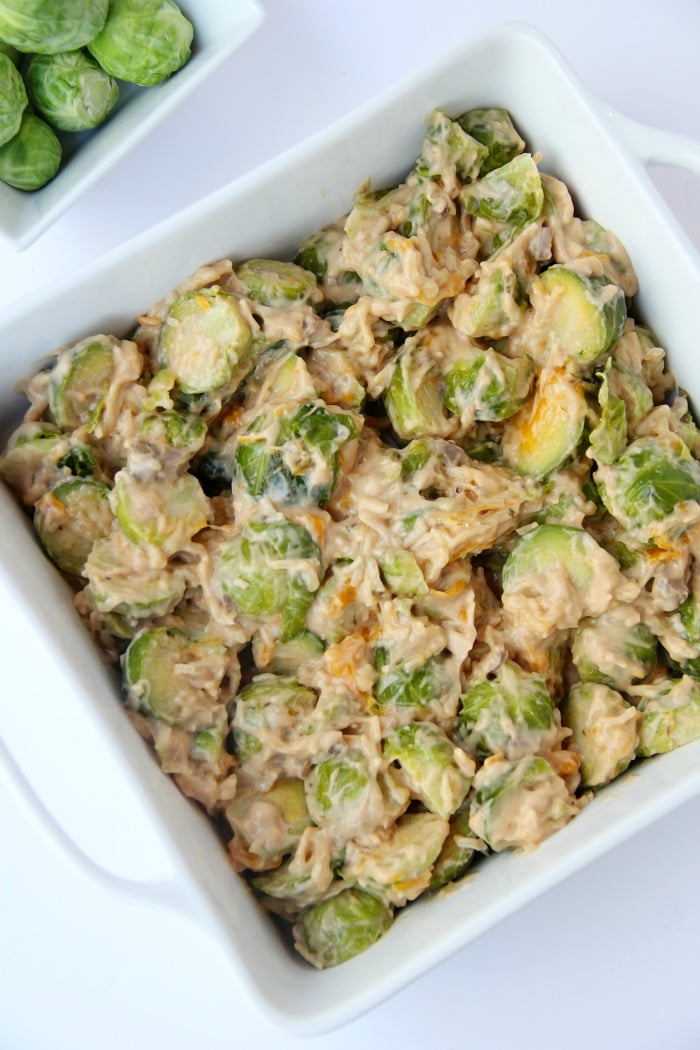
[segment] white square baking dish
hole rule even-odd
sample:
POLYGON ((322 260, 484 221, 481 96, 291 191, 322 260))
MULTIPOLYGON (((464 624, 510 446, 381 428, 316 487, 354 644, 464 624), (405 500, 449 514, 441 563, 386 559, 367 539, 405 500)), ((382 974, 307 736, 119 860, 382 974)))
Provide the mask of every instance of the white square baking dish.
POLYGON ((193 24, 195 33, 191 57, 182 69, 163 83, 147 89, 122 84, 120 97, 113 112, 104 124, 92 132, 67 138, 63 163, 56 177, 44 187, 34 192, 22 192, 0 182, 0 234, 17 249, 26 248, 91 186, 130 151, 207 77, 234 53, 262 22, 265 13, 256 0, 182 0, 181 9, 193 24))
MULTIPOLYGON (((579 211, 614 230, 628 247, 640 280, 639 309, 657 334, 682 385, 700 399, 700 363, 694 350, 700 270, 695 252, 646 175, 644 160, 671 160, 700 171, 700 149, 684 139, 643 130, 610 112, 590 97, 545 38, 531 28, 516 23, 465 44, 327 130, 107 256, 88 270, 7 311, 0 322, 4 377, 0 397, 0 438, 6 438, 24 406, 11 390, 41 356, 60 344, 100 331, 127 333, 134 317, 202 263, 217 258, 291 254, 305 234, 342 213, 356 188, 369 176, 376 186, 399 181, 418 153, 426 116, 437 106, 452 114, 485 104, 507 106, 528 143, 543 154, 542 169, 561 177, 574 191, 579 211)), ((161 772, 119 708, 118 689, 72 609, 71 594, 39 551, 29 524, 4 488, 0 493, 0 572, 3 600, 30 609, 40 642, 63 666, 86 711, 126 766, 147 811, 156 814, 172 858, 172 872, 161 885, 127 883, 102 871, 80 853, 42 811, 5 748, 0 750, 0 766, 15 785, 18 796, 83 869, 116 891, 186 910, 224 946, 235 972, 272 1019, 296 1034, 315 1034, 338 1026, 371 1008, 549 888, 700 791, 700 741, 645 763, 604 791, 576 819, 531 853, 493 856, 485 869, 433 898, 409 906, 375 947, 338 968, 317 972, 292 954, 230 867, 221 844, 208 823, 161 772)), ((36 696, 31 703, 35 712, 46 699, 36 696)), ((60 749, 71 750, 69 733, 60 749)))

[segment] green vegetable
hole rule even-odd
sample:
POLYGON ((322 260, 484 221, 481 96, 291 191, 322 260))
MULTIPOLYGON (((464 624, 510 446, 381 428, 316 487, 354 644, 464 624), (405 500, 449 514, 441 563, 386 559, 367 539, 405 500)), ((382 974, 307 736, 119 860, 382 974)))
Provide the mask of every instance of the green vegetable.
POLYGON ((81 574, 93 544, 112 529, 113 517, 109 501, 109 489, 104 485, 90 479, 72 478, 58 484, 41 498, 36 505, 34 524, 40 540, 50 558, 64 572, 77 576, 81 574))
POLYGON ((582 365, 589 365, 599 360, 610 351, 622 334, 627 317, 625 295, 619 287, 604 276, 591 276, 562 265, 554 265, 545 270, 532 286, 531 299, 536 317, 541 316, 547 327, 549 346, 582 365))
MULTIPOLYGON (((286 642, 277 642, 269 658, 262 662, 256 659, 257 666, 263 666, 272 673, 280 675, 292 675, 320 658, 324 651, 324 644, 318 636, 309 630, 305 629, 286 642)), ((255 639, 254 641, 254 656, 255 654, 255 639)))
POLYGON ((475 288, 471 293, 459 296, 452 308, 451 316, 456 328, 461 332, 475 338, 501 339, 509 335, 515 330, 522 319, 524 307, 518 276, 508 262, 487 269, 485 264, 475 288))
POLYGON ((444 658, 441 654, 429 658, 425 663, 415 668, 401 666, 395 667, 390 664, 385 650, 380 647, 377 651, 375 661, 378 671, 374 692, 375 698, 380 707, 403 708, 413 708, 417 714, 429 711, 433 703, 441 699, 449 684, 449 678, 444 658))
POLYGON ((22 121, 22 117, 28 103, 28 98, 24 82, 12 59, 5 52, 0 52, 0 147, 11 140, 19 131, 22 121))
POLYGON ((100 32, 107 18, 109 0, 0 0, 0 37, 20 51, 43 54, 52 54, 79 48, 91 41, 100 32))
POLYGON ((424 577, 423 573, 414 556, 410 551, 397 550, 384 557, 380 563, 380 567, 383 578, 389 590, 397 596, 417 598, 427 595, 429 589, 424 577))
POLYGON ((272 863, 294 851, 304 831, 311 822, 305 799, 304 785, 301 779, 292 777, 278 779, 266 792, 240 793, 226 806, 225 815, 234 832, 245 842, 247 847, 258 856, 272 863), (275 814, 274 821, 264 820, 257 822, 256 810, 275 814), (273 833, 268 837, 265 832, 266 824, 273 833))
POLYGON ((133 635, 133 628, 146 618, 163 616, 172 611, 183 597, 186 589, 186 576, 181 567, 144 564, 141 547, 132 544, 121 531, 116 531, 94 543, 85 563, 83 574, 88 580, 90 593, 98 610, 119 617, 128 636, 133 635))
POLYGON ((525 143, 518 133, 507 110, 499 107, 471 109, 457 118, 457 122, 468 134, 486 147, 488 153, 480 166, 479 175, 485 175, 509 162, 524 150, 525 143))
POLYGON ((376 897, 360 889, 348 888, 307 910, 294 928, 296 949, 317 968, 322 969, 343 963, 364 951, 377 941, 391 926, 393 917, 391 909, 376 897))
POLYGON ((539 217, 543 208, 544 196, 539 172, 531 154, 523 153, 468 185, 461 192, 460 197, 467 212, 473 216, 508 226, 511 235, 539 217))
POLYGON ((508 661, 489 677, 472 681, 463 695, 460 707, 458 737, 468 752, 481 757, 501 752, 509 758, 519 758, 525 753, 538 751, 554 739, 556 728, 554 722, 554 704, 544 680, 540 675, 522 670, 517 664, 508 661))
POLYGON ((305 782, 307 804, 313 821, 321 826, 339 824, 357 815, 378 790, 376 780, 369 766, 366 756, 359 750, 348 749, 343 754, 326 758, 314 765, 305 782))
POLYGON ((609 379, 612 366, 612 359, 608 358, 602 377, 598 397, 600 408, 600 417, 598 423, 592 430, 589 437, 590 454, 596 462, 604 464, 614 463, 622 453, 627 443, 627 416, 625 402, 611 390, 609 379))
POLYGON ((241 689, 236 697, 232 725, 237 754, 243 762, 261 750, 264 740, 276 732, 281 734, 288 733, 290 727, 301 728, 298 723, 312 713, 317 699, 313 691, 300 685, 293 677, 272 674, 256 675, 253 681, 241 689))
POLYGON ((52 55, 34 55, 26 66, 25 77, 29 95, 35 107, 53 127, 65 131, 84 131, 95 127, 104 121, 115 105, 119 95, 119 87, 116 81, 106 73, 90 55, 80 49, 52 55))
POLYGON ((583 787, 600 787, 621 774, 635 757, 637 745, 637 727, 640 717, 634 706, 627 702, 619 693, 605 685, 588 682, 574 685, 561 706, 562 724, 573 731, 568 744, 581 758, 581 783, 583 787))
POLYGON ((249 326, 243 317, 235 297, 215 286, 185 293, 171 305, 161 327, 158 349, 158 365, 174 373, 180 389, 186 394, 196 394, 236 389, 249 365, 252 349, 252 335, 249 326))
POLYGON ((653 670, 657 661, 657 640, 646 625, 635 620, 624 607, 614 606, 611 610, 594 619, 584 621, 575 632, 572 644, 572 659, 580 677, 584 681, 601 683, 618 690, 626 690, 630 685, 643 679, 653 670))
POLYGON ((397 434, 405 440, 426 436, 447 437, 454 429, 454 421, 447 416, 442 402, 443 382, 442 372, 432 353, 431 340, 422 333, 407 339, 395 363, 384 399, 386 411, 397 434))
POLYGON ((107 395, 116 367, 116 357, 120 344, 113 336, 99 335, 82 340, 60 355, 50 374, 48 389, 49 408, 54 419, 59 426, 73 428, 86 424, 93 431, 101 416, 107 395))
POLYGON ((468 134, 460 123, 452 120, 439 110, 433 110, 423 142, 420 155, 416 163, 416 173, 421 180, 444 181, 450 187, 456 174, 461 181, 466 182, 475 179, 489 151, 474 138, 468 134))
POLYGON ((191 23, 172 0, 110 0, 108 16, 103 28, 89 40, 88 48, 101 67, 113 77, 144 86, 154 85, 166 79, 183 66, 189 60, 194 29, 191 23))
POLYGON ((112 499, 115 514, 126 536, 135 544, 153 544, 168 553, 174 553, 185 545, 207 524, 209 511, 208 502, 197 479, 193 475, 185 474, 172 480, 142 482, 125 470, 117 472, 112 499))
POLYGON ((451 818, 449 831, 433 867, 428 889, 434 891, 462 877, 474 861, 478 843, 469 826, 470 807, 467 801, 451 818))
POLYGON ((588 407, 583 386, 577 378, 559 368, 542 368, 538 373, 533 393, 523 408, 505 423, 502 440, 503 457, 507 465, 519 473, 541 478, 555 471, 574 456, 581 442, 588 413, 588 407))
POLYGON ((25 191, 32 191, 40 188, 50 181, 57 173, 61 163, 62 149, 58 138, 49 125, 34 114, 24 111, 19 130, 10 140, 0 147, 0 180, 17 189, 25 191))
POLYGON ((318 584, 320 565, 320 550, 310 534, 302 525, 288 520, 266 521, 252 520, 245 529, 222 543, 215 553, 213 570, 216 584, 224 596, 230 599, 242 613, 258 618, 279 616, 281 620, 281 641, 287 641, 297 635, 304 626, 306 614, 318 584))
POLYGON ((289 308, 292 304, 318 300, 319 296, 315 274, 294 263, 263 259, 251 259, 241 264, 236 270, 236 274, 246 296, 266 306, 282 309, 289 308))
POLYGON ((700 685, 694 677, 684 676, 679 679, 672 679, 649 687, 638 704, 642 717, 639 729, 639 755, 645 757, 668 752, 700 738, 700 685))
POLYGON ((471 420, 494 421, 504 420, 515 414, 523 405, 529 393, 534 372, 533 362, 526 356, 510 359, 490 348, 482 350, 475 346, 445 373, 443 399, 446 408, 461 417, 463 421, 471 420))
POLYGON ((430 722, 414 722, 401 725, 389 733, 385 741, 383 750, 386 760, 398 763, 413 797, 418 799, 432 812, 446 818, 450 817, 463 802, 470 787, 473 770, 469 762, 457 760, 462 751, 454 745, 442 729, 430 722))

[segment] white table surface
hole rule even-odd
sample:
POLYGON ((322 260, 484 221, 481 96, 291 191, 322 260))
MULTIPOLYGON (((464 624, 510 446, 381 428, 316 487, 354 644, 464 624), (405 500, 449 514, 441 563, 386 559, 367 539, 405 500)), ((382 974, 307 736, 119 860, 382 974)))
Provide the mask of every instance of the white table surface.
MULTIPOLYGON (((691 802, 551 891, 368 1015, 332 1034, 304 1041, 276 1029, 245 996, 216 944, 186 920, 146 908, 100 889, 69 866, 23 814, 0 778, 0 1050, 105 1050, 253 1046, 273 1050, 316 1044, 327 1050, 397 1046, 518 1050, 613 1050, 697 1050, 700 1045, 700 799, 691 802)), ((450 0, 263 0, 268 18, 257 34, 182 107, 27 250, 19 254, 0 246, 0 309, 60 274, 89 266, 92 259, 325 125, 455 42, 507 19, 526 19, 547 33, 585 82, 611 106, 641 121, 700 137, 699 0, 601 0, 480 4, 450 0)), ((44 791, 60 781, 54 812, 84 849, 119 874, 156 875, 163 860, 157 837, 79 720, 70 723, 71 751, 83 744, 88 775, 69 791, 57 771, 71 698, 52 668, 36 657, 31 628, 0 594, 0 704, 6 711, 31 700, 26 687, 27 667, 33 668, 32 692, 45 698, 33 741, 8 733, 9 745, 24 751, 25 768, 44 791), (104 764, 115 788, 97 816, 91 803, 91 763, 96 777, 104 764)), ((700 198, 697 181, 683 172, 663 170, 653 176, 700 250, 700 198)))

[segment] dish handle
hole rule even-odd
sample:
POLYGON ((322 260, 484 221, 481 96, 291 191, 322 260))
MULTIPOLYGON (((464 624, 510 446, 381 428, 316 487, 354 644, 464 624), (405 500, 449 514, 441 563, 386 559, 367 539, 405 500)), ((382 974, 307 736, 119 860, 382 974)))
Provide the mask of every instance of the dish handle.
POLYGON ((184 877, 167 876, 149 881, 142 881, 126 878, 108 871, 87 855, 64 830, 48 810, 27 779, 5 743, 0 736, 0 779, 5 785, 12 800, 21 810, 25 819, 34 827, 61 858, 68 863, 77 874, 89 880, 101 890, 126 897, 138 903, 150 906, 156 905, 189 916, 193 916, 195 898, 187 886, 184 877))
POLYGON ((684 169, 700 177, 700 141, 680 133, 666 131, 637 121, 612 109, 605 109, 606 115, 614 125, 620 137, 645 166, 655 165, 664 165, 684 169))

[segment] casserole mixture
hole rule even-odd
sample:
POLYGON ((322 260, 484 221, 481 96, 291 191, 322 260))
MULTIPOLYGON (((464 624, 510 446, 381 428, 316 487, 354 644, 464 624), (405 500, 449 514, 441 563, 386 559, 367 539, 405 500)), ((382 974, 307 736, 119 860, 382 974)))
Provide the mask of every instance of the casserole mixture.
POLYGON ((459 878, 489 852, 530 849, 567 824, 599 789, 636 762, 700 737, 700 435, 654 336, 630 312, 637 285, 631 262, 615 234, 577 216, 566 185, 541 170, 504 109, 471 110, 456 119, 433 112, 416 162, 401 185, 385 191, 363 186, 346 215, 306 239, 294 262, 260 259, 208 263, 139 318, 129 339, 99 333, 57 351, 24 386, 30 406, 0 460, 2 475, 32 514, 40 544, 75 588, 75 606, 106 655, 121 671, 126 708, 165 772, 212 817, 232 859, 266 907, 289 928, 297 950, 318 968, 342 963, 375 942, 407 903, 459 878))

